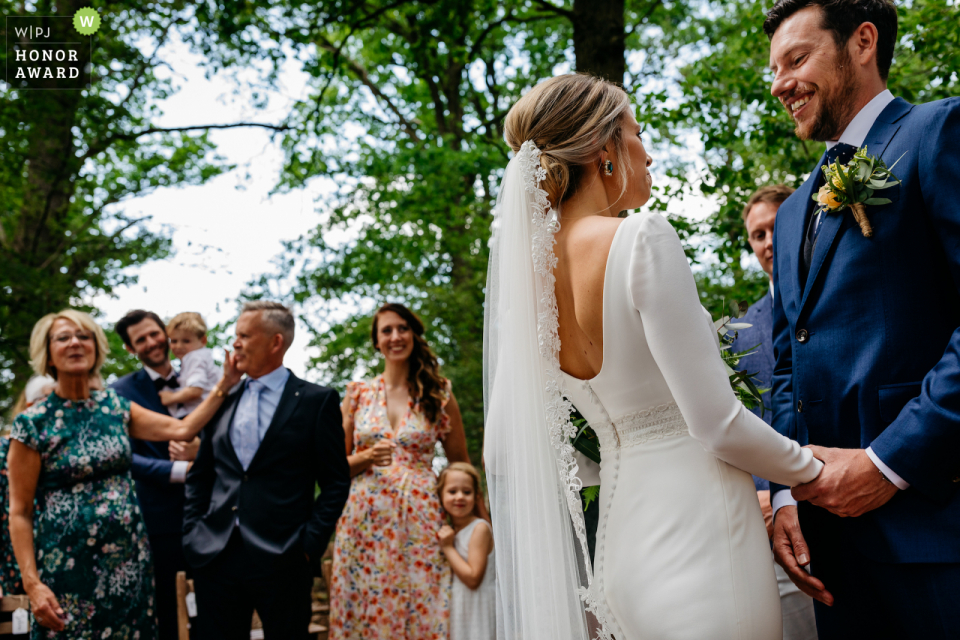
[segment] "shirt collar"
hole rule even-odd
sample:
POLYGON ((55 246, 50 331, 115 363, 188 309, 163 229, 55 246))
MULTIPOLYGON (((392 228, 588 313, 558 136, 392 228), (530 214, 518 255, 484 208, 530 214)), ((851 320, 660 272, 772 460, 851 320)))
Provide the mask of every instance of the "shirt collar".
POLYGON ((267 388, 273 391, 281 390, 285 385, 290 376, 290 371, 285 367, 281 366, 269 373, 254 379, 267 388))
POLYGON ((876 96, 858 112, 837 141, 827 141, 826 146, 828 150, 840 142, 859 148, 863 145, 865 139, 876 120, 889 103, 894 100, 893 94, 888 90, 884 90, 876 96))
POLYGON ((167 376, 163 376, 158 372, 146 365, 143 365, 143 368, 146 372, 151 380, 156 380, 162 378, 166 380, 169 380, 176 377, 176 371, 171 368, 171 373, 167 376))
POLYGON ((770 278, 769 285, 769 292, 771 296, 771 299, 774 300, 775 298, 775 290, 774 283, 772 278, 770 278))

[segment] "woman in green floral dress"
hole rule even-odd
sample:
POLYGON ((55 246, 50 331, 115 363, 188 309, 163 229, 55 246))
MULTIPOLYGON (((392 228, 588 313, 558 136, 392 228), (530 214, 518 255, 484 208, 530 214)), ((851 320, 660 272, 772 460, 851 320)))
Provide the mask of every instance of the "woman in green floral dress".
POLYGON ((68 310, 42 318, 34 328, 31 343, 32 364, 39 374, 50 373, 57 381, 57 390, 14 419, 9 455, 10 511, 11 539, 36 622, 32 627, 31 638, 154 640, 156 636, 153 576, 149 546, 131 475, 130 436, 147 440, 191 440, 222 404, 223 392, 240 379, 228 355, 224 379, 199 409, 182 421, 156 414, 117 396, 115 392, 89 389, 90 374, 98 371, 109 349, 102 330, 86 313, 68 310))

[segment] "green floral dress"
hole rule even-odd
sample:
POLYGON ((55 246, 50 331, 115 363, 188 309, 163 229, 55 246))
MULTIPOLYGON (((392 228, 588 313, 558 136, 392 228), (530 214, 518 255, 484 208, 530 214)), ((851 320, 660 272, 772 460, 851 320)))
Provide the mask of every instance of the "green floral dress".
POLYGON ((64 612, 66 627, 60 635, 35 623, 31 624, 31 639, 52 638, 75 640, 155 640, 157 633, 154 605, 154 581, 149 546, 130 471, 132 458, 127 428, 130 418, 130 402, 109 391, 92 391, 89 399, 80 403, 51 395, 14 419, 12 437, 40 453, 42 463, 36 495, 35 528, 35 550, 40 579, 54 592, 64 612))
POLYGON ((15 560, 9 536, 9 511, 8 472, 6 466, 6 462, 9 445, 9 438, 0 435, 0 587, 5 595, 21 594, 23 591, 18 566, 15 560))

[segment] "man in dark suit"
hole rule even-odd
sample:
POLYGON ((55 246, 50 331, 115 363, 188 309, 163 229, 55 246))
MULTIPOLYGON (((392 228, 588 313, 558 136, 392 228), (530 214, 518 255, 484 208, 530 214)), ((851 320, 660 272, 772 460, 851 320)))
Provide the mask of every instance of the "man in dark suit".
POLYGON ((290 311, 278 303, 257 300, 246 304, 237 323, 234 355, 237 369, 247 377, 204 429, 200 453, 188 476, 183 540, 188 562, 194 567, 198 617, 195 627, 203 640, 247 640, 253 611, 257 609, 267 640, 306 640, 311 613, 311 583, 348 496, 350 481, 338 394, 333 390, 300 380, 283 366, 283 357, 294 338, 294 319, 290 311), (319 485, 320 493, 315 499, 315 486, 319 485))
MULTIPOLYGON (((131 439, 133 458, 132 474, 135 480, 138 499, 147 529, 153 558, 156 592, 156 606, 161 640, 175 640, 177 636, 177 612, 175 584, 176 573, 187 569, 181 542, 184 498, 184 484, 189 464, 196 455, 200 441, 198 437, 192 443, 158 442, 131 439)), ((111 385, 119 395, 155 412, 170 415, 158 396, 159 390, 178 386, 177 377, 169 358, 168 343, 164 323, 156 313, 142 310, 129 311, 114 327, 130 353, 136 355, 143 365, 140 370, 121 378, 111 385)))
POLYGON ((892 202, 866 206, 873 233, 867 238, 849 209, 827 214, 813 205, 824 178, 820 167, 779 209, 774 242, 774 344, 777 359, 773 382, 774 428, 811 448, 826 465, 817 480, 789 491, 774 487, 774 549, 778 560, 800 587, 818 600, 815 606, 820 638, 960 638, 960 613, 955 594, 960 592, 960 244, 960 98, 912 106, 885 88, 897 38, 897 9, 891 0, 778 0, 763 25, 771 41, 772 92, 792 115, 799 138, 827 142, 827 152, 819 163, 846 162, 858 147, 884 160, 902 182, 875 195, 892 202), (802 570, 809 563, 813 576, 802 570))
MULTIPOLYGON (((759 387, 767 389, 762 395, 765 411, 758 407, 751 410, 771 425, 772 419, 770 389, 775 361, 773 349, 773 301, 775 294, 772 283, 773 259, 773 235, 778 208, 795 190, 787 186, 781 184, 762 187, 749 198, 742 215, 749 242, 763 271, 771 278, 770 291, 748 309, 741 322, 752 326, 740 330, 731 348, 735 353, 753 349, 753 353, 740 360, 739 368, 756 374, 756 380, 759 387)), ((782 567, 775 565, 778 587, 780 595, 783 626, 783 640, 816 640, 817 636, 812 599, 797 588, 782 567)), ((769 537, 773 535, 773 523, 769 481, 753 476, 769 537)))

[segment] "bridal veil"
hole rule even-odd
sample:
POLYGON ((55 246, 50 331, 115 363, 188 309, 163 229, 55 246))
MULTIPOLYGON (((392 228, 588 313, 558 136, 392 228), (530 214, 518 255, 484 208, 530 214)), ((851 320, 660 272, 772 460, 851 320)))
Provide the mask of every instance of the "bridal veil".
POLYGON ((576 433, 569 417, 573 407, 565 397, 558 357, 560 347, 553 270, 557 262, 553 249, 559 220, 540 184, 545 176, 536 144, 527 140, 506 167, 494 215, 487 286, 484 331, 485 468, 491 505, 497 576, 497 636, 499 640, 586 640, 589 626, 605 639, 615 632, 602 595, 591 591, 592 578, 574 450, 569 439, 576 433))

